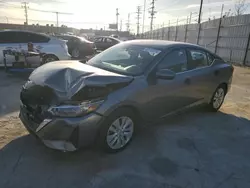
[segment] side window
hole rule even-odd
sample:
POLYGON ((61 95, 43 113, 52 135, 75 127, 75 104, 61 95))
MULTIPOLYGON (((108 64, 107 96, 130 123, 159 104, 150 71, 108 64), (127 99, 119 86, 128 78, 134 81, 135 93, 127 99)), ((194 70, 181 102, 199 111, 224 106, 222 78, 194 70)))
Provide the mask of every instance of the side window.
POLYGON ((187 70, 187 56, 185 50, 179 49, 181 50, 175 50, 166 55, 162 61, 160 63, 157 68, 158 70, 163 69, 168 69, 174 71, 176 73, 182 72, 187 70))
POLYGON ((102 42, 102 38, 97 38, 93 41, 96 42, 102 42))
POLYGON ((107 38, 106 37, 105 42, 109 43, 113 43, 113 40, 109 38, 107 38))
POLYGON ((25 33, 25 32, 23 33, 24 37, 23 42, 27 43, 26 42, 40 43, 44 43, 49 41, 49 37, 44 36, 39 34, 33 33, 27 33, 29 32, 25 33))
POLYGON ((17 43, 18 41, 17 42, 18 37, 17 36, 17 32, 9 31, 5 31, 7 32, 0 32, 0 43, 17 43))
POLYGON ((209 64, 210 66, 213 62, 215 58, 214 57, 214 56, 209 53, 207 53, 208 66, 209 64))
POLYGON ((190 58, 188 62, 188 69, 191 70, 202 67, 208 66, 208 61, 207 57, 206 52, 199 50, 188 50, 190 57, 190 58))

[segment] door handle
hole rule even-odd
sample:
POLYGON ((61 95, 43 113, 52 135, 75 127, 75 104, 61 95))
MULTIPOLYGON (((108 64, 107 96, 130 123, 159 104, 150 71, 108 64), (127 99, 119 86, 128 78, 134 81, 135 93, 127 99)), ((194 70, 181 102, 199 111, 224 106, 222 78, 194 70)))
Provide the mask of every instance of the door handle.
POLYGON ((186 78, 184 82, 185 84, 190 85, 191 83, 191 82, 190 78, 186 78))

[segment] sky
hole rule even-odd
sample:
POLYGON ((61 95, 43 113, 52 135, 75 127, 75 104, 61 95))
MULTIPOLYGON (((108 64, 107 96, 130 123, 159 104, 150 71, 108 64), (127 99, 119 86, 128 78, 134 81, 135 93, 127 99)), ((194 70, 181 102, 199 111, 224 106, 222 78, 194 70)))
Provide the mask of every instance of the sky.
MULTIPOLYGON (((142 28, 142 21, 144 6, 144 0, 26 0, 28 3, 28 16, 29 24, 35 24, 39 23, 41 25, 52 24, 56 25, 56 14, 51 12, 61 12, 65 14, 59 14, 59 25, 63 24, 72 27, 80 28, 107 29, 109 23, 116 23, 116 8, 118 8, 120 14, 118 18, 119 22, 119 29, 126 30, 127 28, 126 24, 128 19, 128 14, 130 14, 130 29, 132 32, 136 32, 136 10, 137 6, 141 6, 140 32, 142 28), (36 10, 42 10, 40 11, 34 11, 36 10)), ((193 23, 197 22, 200 0, 157 0, 155 3, 155 10, 156 12, 154 22, 154 27, 157 28, 167 24, 175 25, 178 19, 178 24, 183 24, 187 21, 187 17, 192 11, 192 21, 193 23)), ((25 0, 0 0, 0 22, 19 23, 25 22, 24 9, 20 7, 25 0)), ((235 12, 234 7, 236 0, 204 0, 204 4, 202 14, 202 22, 214 17, 219 18, 222 4, 224 4, 224 12, 231 12, 232 15, 235 12)), ((152 0, 146 0, 145 17, 145 31, 149 30, 150 21, 148 12, 151 5, 150 4, 152 0)), ((249 4, 250 0, 246 0, 247 4, 249 4)), ((248 8, 246 13, 249 12, 248 8)))

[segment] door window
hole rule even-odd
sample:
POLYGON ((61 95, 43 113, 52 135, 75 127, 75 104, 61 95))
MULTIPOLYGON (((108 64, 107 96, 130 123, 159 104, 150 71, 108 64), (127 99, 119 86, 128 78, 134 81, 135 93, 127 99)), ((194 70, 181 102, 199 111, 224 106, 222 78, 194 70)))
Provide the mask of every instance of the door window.
POLYGON ((210 66, 213 62, 215 58, 214 57, 214 56, 209 53, 207 53, 208 66, 209 64, 210 66))
POLYGON ((0 32, 0 43, 17 43, 18 41, 17 32, 11 31, 7 31, 5 32, 0 32))
POLYGON ((166 55, 162 61, 160 63, 157 68, 158 70, 163 69, 167 69, 171 70, 176 73, 182 72, 187 70, 187 56, 185 50, 179 49, 181 50, 175 50, 166 55))
POLYGON ((102 39, 104 38, 96 38, 94 42, 102 42, 102 39))
POLYGON ((113 40, 109 38, 105 38, 105 42, 109 43, 113 43, 113 40))
POLYGON ((198 68, 205 67, 209 65, 207 57, 206 52, 199 50, 188 50, 188 52, 190 56, 188 63, 188 69, 191 70, 198 68))
POLYGON ((23 32, 19 32, 18 35, 20 44, 21 43, 26 43, 30 42, 35 43, 44 43, 49 41, 50 39, 50 38, 44 35, 37 34, 35 33, 23 32))

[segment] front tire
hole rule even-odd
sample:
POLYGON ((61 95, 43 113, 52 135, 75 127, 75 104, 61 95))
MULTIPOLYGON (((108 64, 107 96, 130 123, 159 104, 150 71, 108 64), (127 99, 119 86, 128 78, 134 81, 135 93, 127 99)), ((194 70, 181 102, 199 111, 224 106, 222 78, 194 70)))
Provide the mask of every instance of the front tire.
POLYGON ((219 110, 222 105, 224 101, 224 99, 226 95, 226 87, 224 85, 220 85, 216 90, 214 93, 210 102, 209 105, 210 110, 215 112, 219 110))
POLYGON ((72 57, 75 58, 75 59, 80 57, 80 50, 78 48, 74 48, 71 53, 72 57))
POLYGON ((102 148, 103 149, 107 152, 112 153, 120 151, 126 148, 131 141, 135 133, 135 126, 136 124, 135 120, 136 118, 132 110, 125 108, 121 108, 123 109, 118 109, 116 110, 108 116, 105 122, 103 123, 101 128, 99 141, 102 148))

